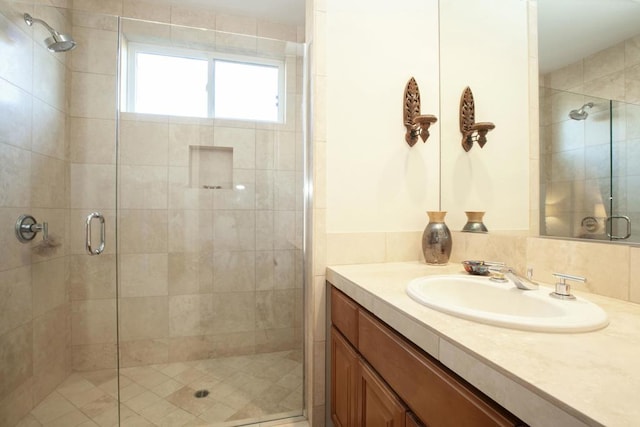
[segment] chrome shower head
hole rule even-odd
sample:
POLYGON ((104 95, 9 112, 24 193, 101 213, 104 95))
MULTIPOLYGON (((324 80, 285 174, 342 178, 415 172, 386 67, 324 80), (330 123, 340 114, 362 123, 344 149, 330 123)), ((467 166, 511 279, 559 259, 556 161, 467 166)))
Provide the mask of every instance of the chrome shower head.
POLYGON ((594 106, 593 102, 588 102, 578 109, 574 110, 570 110, 569 117, 574 120, 585 120, 588 116, 588 114, 585 108, 591 108, 594 106))
POLYGON ((27 13, 24 14, 24 19, 28 26, 32 26, 34 22, 37 22, 44 26, 52 36, 45 39, 45 43, 49 51, 54 52, 64 52, 72 50, 76 45, 76 43, 70 35, 60 33, 54 29, 44 21, 33 17, 27 13))

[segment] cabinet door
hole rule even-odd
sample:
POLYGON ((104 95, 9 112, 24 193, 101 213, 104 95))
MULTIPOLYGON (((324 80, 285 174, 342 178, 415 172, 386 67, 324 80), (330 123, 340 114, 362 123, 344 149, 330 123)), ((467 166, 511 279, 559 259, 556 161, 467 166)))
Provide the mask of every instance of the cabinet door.
POLYGON ((335 327, 332 326, 331 331, 331 416, 335 427, 356 427, 356 396, 358 373, 358 355, 352 347, 335 327))
POLYGON ((360 361, 359 365, 358 394, 358 425, 364 427, 405 427, 406 409, 402 403, 381 378, 364 362, 360 361))

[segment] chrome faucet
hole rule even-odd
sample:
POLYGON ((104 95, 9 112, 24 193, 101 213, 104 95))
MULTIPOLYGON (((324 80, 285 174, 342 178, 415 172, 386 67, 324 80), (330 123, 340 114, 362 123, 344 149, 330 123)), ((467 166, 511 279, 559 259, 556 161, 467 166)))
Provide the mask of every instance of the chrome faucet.
POLYGON ((506 277, 511 281, 512 281, 517 288, 523 290, 537 290, 540 285, 532 280, 533 272, 533 268, 528 268, 526 277, 524 277, 515 272, 514 268, 502 265, 504 266, 500 266, 490 267, 490 270, 503 274, 506 277))

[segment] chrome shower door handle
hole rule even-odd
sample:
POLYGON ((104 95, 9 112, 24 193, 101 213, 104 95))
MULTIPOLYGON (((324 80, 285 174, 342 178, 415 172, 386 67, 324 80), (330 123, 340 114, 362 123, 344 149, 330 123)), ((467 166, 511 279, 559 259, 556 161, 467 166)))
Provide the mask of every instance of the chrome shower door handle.
POLYGON ((610 239, 615 240, 623 240, 629 238, 631 235, 631 219, 627 216, 620 215, 616 216, 611 216, 606 218, 606 227, 607 235, 610 239), (626 221, 626 235, 622 236, 612 235, 612 219, 620 219, 626 221))
POLYGON ((86 223, 86 250, 89 255, 99 255, 104 251, 105 247, 105 219, 103 215, 99 212, 93 212, 87 216, 86 223), (100 222, 100 243, 97 249, 93 249, 91 245, 91 224, 94 218, 97 218, 100 222))

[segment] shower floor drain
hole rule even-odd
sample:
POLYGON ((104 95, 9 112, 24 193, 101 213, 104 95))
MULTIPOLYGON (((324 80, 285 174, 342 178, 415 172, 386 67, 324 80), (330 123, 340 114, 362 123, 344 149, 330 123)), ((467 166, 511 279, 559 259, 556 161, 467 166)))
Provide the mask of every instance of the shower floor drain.
POLYGON ((195 392, 194 396, 197 398, 203 398, 209 395, 209 391, 205 389, 203 389, 195 392))

